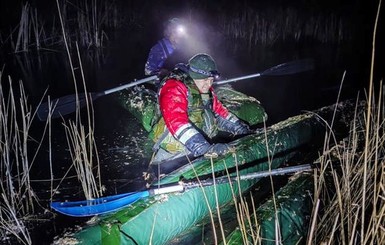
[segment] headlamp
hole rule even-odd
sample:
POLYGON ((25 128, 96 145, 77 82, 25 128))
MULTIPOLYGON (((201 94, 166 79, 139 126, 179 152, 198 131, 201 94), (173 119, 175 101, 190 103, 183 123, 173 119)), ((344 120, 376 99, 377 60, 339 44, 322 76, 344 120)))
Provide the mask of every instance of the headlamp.
POLYGON ((219 79, 220 75, 220 73, 218 71, 214 70, 212 71, 210 71, 210 73, 212 76, 213 78, 214 76, 214 80, 215 80, 219 79))
POLYGON ((178 35, 184 35, 185 34, 185 30, 184 26, 180 25, 179 24, 176 28, 176 33, 177 31, 178 35))
POLYGON ((220 77, 220 73, 217 70, 207 71, 200 69, 190 66, 190 70, 196 73, 204 75, 209 77, 213 77, 214 79, 214 80, 219 78, 220 77))

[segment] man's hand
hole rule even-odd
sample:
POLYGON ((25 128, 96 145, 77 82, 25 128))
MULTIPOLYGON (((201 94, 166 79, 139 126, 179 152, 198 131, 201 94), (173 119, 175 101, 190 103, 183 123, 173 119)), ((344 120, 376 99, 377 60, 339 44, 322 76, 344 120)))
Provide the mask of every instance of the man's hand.
POLYGON ((253 134, 254 132, 254 131, 250 129, 248 125, 245 124, 240 121, 239 120, 236 124, 235 122, 234 129, 234 134, 237 135, 253 134))

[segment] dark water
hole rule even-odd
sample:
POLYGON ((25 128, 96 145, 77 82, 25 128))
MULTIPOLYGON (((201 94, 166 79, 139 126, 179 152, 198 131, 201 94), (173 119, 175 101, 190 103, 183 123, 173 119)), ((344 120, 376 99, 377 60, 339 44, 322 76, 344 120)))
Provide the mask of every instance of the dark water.
MULTIPOLYGON (((256 98, 261 102, 269 116, 268 125, 308 110, 312 110, 336 102, 344 71, 346 75, 342 85, 341 99, 354 98, 367 82, 368 65, 360 65, 360 57, 353 57, 344 47, 324 45, 302 46, 291 45, 267 48, 262 48, 257 52, 250 53, 246 51, 235 54, 232 50, 223 51, 213 45, 213 55, 224 78, 230 78, 259 72, 284 62, 306 58, 314 59, 315 69, 304 73, 285 76, 265 77, 241 81, 233 84, 234 88, 256 98)), ((151 144, 147 138, 147 134, 133 117, 119 106, 113 95, 108 95, 94 101, 95 119, 95 136, 98 149, 103 183, 106 188, 106 195, 115 194, 145 188, 142 174, 147 168, 151 144)), ((74 93, 74 84, 66 52, 43 52, 39 53, 8 56, 4 74, 10 74, 14 81, 21 79, 32 104, 36 105, 47 89, 47 94, 54 98, 74 93)), ((102 50, 80 52, 88 91, 102 91, 143 76, 143 68, 148 47, 140 46, 136 49, 128 48, 136 44, 138 39, 122 35, 120 39, 111 42, 111 46, 102 50)), ((52 156, 55 178, 61 178, 71 164, 61 118, 52 121, 52 156)), ((44 207, 49 208, 50 183, 49 164, 47 153, 47 144, 45 144, 32 169, 31 178, 39 181, 33 182, 36 192, 40 197, 44 207)), ((46 244, 51 243, 54 236, 61 234, 65 229, 81 223, 86 220, 65 217, 58 215, 55 219, 48 218, 47 222, 39 222, 37 230, 42 231, 47 238, 46 244)), ((75 200, 82 198, 81 189, 72 171, 69 177, 61 183, 58 193, 54 196, 54 200, 75 200)), ((78 88, 82 91, 80 65, 75 54, 73 56, 78 88)), ((31 136, 37 136, 41 133, 44 123, 35 121, 31 136)), ((33 232, 33 239, 39 240, 40 232, 33 232)), ((64 118, 73 120, 73 114, 64 118)), ((56 180, 54 187, 60 183, 56 180)))

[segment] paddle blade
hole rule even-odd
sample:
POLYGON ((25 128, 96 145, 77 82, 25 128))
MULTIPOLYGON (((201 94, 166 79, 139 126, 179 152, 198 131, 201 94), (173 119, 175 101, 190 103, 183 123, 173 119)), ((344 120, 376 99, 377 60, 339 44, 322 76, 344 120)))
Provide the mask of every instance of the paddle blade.
POLYGON ((51 115, 49 109, 49 102, 43 103, 38 107, 37 114, 39 120, 44 121, 48 119, 49 115, 53 118, 58 118, 76 111, 77 105, 81 108, 85 106, 87 101, 87 96, 89 101, 93 101, 102 95, 104 95, 99 93, 82 93, 78 94, 78 98, 75 94, 65 96, 55 99, 50 102, 51 104, 51 115), (77 97, 79 102, 77 104, 77 97))
POLYGON ((314 68, 314 60, 312 59, 305 59, 301 60, 298 60, 285 63, 278 65, 268 69, 261 73, 261 75, 266 76, 270 76, 289 75, 299 73, 311 70, 315 69, 314 68))
POLYGON ((104 214, 116 211, 125 207, 133 203, 142 198, 149 196, 149 191, 144 191, 140 192, 134 192, 117 195, 91 200, 78 201, 72 202, 51 202, 51 208, 62 214, 75 217, 84 217, 104 214))

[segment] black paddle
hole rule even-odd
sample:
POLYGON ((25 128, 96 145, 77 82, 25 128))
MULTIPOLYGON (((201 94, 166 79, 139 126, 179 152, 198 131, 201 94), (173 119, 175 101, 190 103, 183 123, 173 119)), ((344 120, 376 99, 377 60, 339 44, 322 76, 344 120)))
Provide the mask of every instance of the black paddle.
MULTIPOLYGON (((80 93, 78 95, 74 94, 69 95, 58 98, 51 101, 53 111, 51 111, 51 118, 57 118, 71 113, 75 111, 77 104, 77 99, 80 107, 86 106, 87 96, 89 101, 94 101, 99 98, 105 95, 113 93, 124 89, 155 80, 158 77, 154 75, 143 79, 138 80, 133 82, 100 92, 80 93)), ((46 103, 42 103, 39 107, 37 111, 38 118, 42 121, 48 120, 49 112, 49 104, 47 101, 46 103)))
MULTIPOLYGON (((304 59, 302 60, 298 60, 285 63, 272 67, 260 73, 253 74, 225 80, 214 82, 218 85, 238 81, 261 76, 275 76, 288 75, 302 72, 314 69, 314 64, 312 59, 304 59)), ((76 94, 72 94, 52 100, 52 104, 54 108, 51 114, 51 118, 57 118, 71 113, 75 111, 77 103, 77 98, 76 94)), ((141 84, 157 79, 157 76, 151 76, 131 83, 107 90, 102 92, 98 92, 84 93, 78 95, 79 105, 81 107, 85 106, 88 97, 89 101, 93 101, 105 95, 118 91, 141 84)), ((38 118, 42 121, 47 120, 49 113, 49 108, 47 102, 40 105, 37 111, 38 118)))
POLYGON ((277 65, 266 70, 262 72, 240 77, 218 81, 214 82, 218 85, 237 81, 263 76, 274 76, 289 75, 303 72, 308 71, 314 69, 314 61, 311 59, 305 59, 301 60, 297 60, 277 65))

